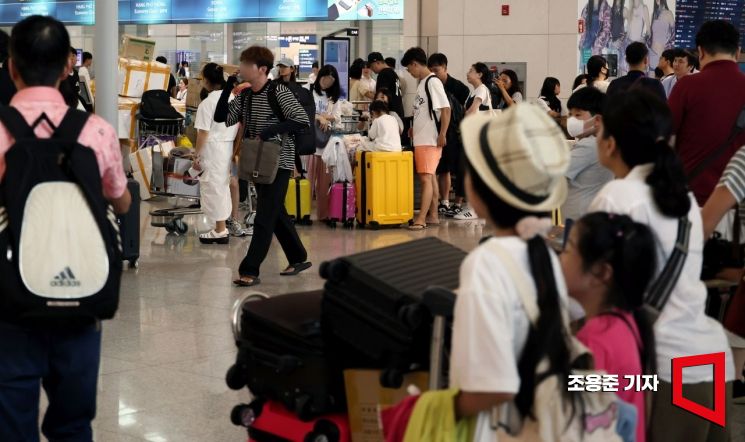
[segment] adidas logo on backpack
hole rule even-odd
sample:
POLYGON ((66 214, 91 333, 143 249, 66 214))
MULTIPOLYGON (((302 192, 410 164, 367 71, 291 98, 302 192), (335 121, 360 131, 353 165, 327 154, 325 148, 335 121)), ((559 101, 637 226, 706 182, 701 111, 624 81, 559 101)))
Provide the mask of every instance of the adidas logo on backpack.
POLYGON ((80 287, 81 285, 80 281, 77 280, 69 267, 67 267, 51 280, 50 285, 53 287, 80 287))
MULTIPOLYGON (((74 110, 69 111, 50 138, 38 138, 20 113, 12 107, 0 108, 0 120, 16 142, 6 153, 6 172, 0 184, 0 303, 3 307, 0 317, 15 320, 56 318, 75 321, 82 319, 110 319, 117 310, 122 264, 120 241, 116 218, 103 194, 101 177, 95 152, 90 148, 80 145, 77 140, 87 121, 88 114, 74 110)), ((45 121, 43 115, 36 121, 45 121)))

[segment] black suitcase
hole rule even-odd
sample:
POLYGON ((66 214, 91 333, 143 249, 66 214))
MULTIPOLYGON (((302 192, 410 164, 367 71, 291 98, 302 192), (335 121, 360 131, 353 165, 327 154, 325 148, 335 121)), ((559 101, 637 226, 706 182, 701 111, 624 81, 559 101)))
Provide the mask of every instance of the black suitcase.
POLYGON ((117 216, 118 225, 119 223, 123 259, 129 262, 130 268, 137 268, 140 254, 140 202, 141 200, 139 183, 133 179, 128 179, 127 186, 132 198, 132 202, 129 211, 125 214, 117 216))
POLYGON ((327 279, 322 307, 323 321, 328 334, 332 334, 345 343, 344 356, 358 352, 370 367, 384 370, 381 381, 384 386, 396 388, 401 384, 403 374, 411 369, 428 369, 430 341, 432 334, 432 317, 422 305, 422 295, 428 287, 437 286, 452 290, 459 286, 459 268, 466 255, 463 250, 435 238, 418 240, 345 257, 321 264, 321 276, 327 279))
POLYGON ((339 359, 329 353, 334 347, 324 339, 320 323, 322 290, 278 296, 263 300, 245 303, 241 311, 239 349, 236 364, 229 370, 226 381, 229 387, 238 390, 247 385, 254 397, 281 402, 302 420, 308 420, 324 414, 344 411, 346 407, 343 372, 335 361, 339 359))

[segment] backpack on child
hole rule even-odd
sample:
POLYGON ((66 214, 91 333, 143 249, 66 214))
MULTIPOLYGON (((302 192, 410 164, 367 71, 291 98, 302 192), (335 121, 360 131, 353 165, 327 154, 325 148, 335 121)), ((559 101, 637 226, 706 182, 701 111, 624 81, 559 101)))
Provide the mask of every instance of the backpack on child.
MULTIPOLYGON (((283 83, 293 94, 305 111, 310 121, 310 125, 302 130, 294 133, 296 152, 297 155, 311 155, 315 153, 316 149, 316 123, 315 125, 316 110, 315 103, 311 91, 294 82, 289 83, 283 83)), ((282 111, 277 98, 276 91, 277 82, 273 82, 268 92, 268 101, 274 113, 281 122, 287 120, 282 111)))
POLYGON ((0 120, 15 140, 15 144, 5 153, 6 173, 0 184, 0 260, 0 316, 11 321, 37 320, 45 322, 111 319, 117 310, 122 266, 121 245, 117 220, 112 208, 103 194, 101 177, 95 151, 79 144, 77 140, 88 119, 88 113, 70 109, 51 137, 46 139, 36 137, 34 127, 45 122, 55 128, 43 113, 31 127, 14 107, 0 108, 0 120))
MULTIPOLYGON (((573 404, 564 399, 569 383, 557 374, 546 374, 550 362, 546 358, 536 366, 536 383, 531 416, 521 416, 515 404, 511 402, 495 409, 492 416, 492 427, 498 431, 499 442, 514 440, 535 440, 569 442, 579 441, 590 442, 622 441, 617 431, 619 419, 619 399, 614 392, 600 391, 585 391, 577 392, 573 404)), ((512 256, 498 244, 491 242, 492 250, 499 255, 503 265, 513 277, 522 304, 533 328, 541 313, 535 297, 531 295, 533 283, 522 276, 522 272, 512 256)), ((566 337, 572 363, 590 355, 589 350, 569 332, 568 315, 564 314, 566 337)), ((573 370, 573 374, 583 378, 592 375, 600 377, 605 373, 589 370, 573 370)))

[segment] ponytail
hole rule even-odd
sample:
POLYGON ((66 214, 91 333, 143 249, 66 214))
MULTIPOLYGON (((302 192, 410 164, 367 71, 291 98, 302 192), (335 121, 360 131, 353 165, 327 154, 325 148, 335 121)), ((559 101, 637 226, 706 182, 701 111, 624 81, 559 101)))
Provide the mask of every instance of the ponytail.
POLYGON ((691 206, 690 199, 688 195, 687 178, 680 160, 666 140, 660 139, 653 145, 656 155, 653 170, 646 181, 652 189, 653 198, 658 208, 665 216, 678 218, 687 216, 691 206))
POLYGON ((624 94, 618 95, 612 100, 607 100, 603 113, 603 138, 614 137, 624 163, 630 168, 645 164, 654 164, 653 170, 645 181, 651 188, 654 201, 657 207, 664 216, 675 218, 686 216, 691 207, 687 185, 687 179, 681 162, 668 143, 672 133, 672 117, 668 105, 657 96, 641 88, 633 88, 624 94))
MULTIPOLYGON (((540 314, 535 327, 531 327, 518 366, 520 377, 520 388, 515 398, 515 404, 523 416, 531 415, 536 386, 546 377, 553 374, 559 375, 563 382, 567 381, 572 369, 571 355, 567 343, 567 331, 563 322, 562 307, 560 302, 551 254, 544 238, 537 236, 527 242, 530 268, 537 291, 537 302, 540 314), (536 371, 538 364, 547 357, 550 365, 547 371, 537 376, 536 371)), ((573 416, 575 412, 575 401, 571 400, 573 416)), ((570 398, 569 392, 562 390, 565 398, 570 398)))
POLYGON ((226 87, 226 82, 224 76, 224 68, 215 63, 209 63, 203 67, 202 74, 203 78, 216 88, 214 90, 221 90, 226 87))

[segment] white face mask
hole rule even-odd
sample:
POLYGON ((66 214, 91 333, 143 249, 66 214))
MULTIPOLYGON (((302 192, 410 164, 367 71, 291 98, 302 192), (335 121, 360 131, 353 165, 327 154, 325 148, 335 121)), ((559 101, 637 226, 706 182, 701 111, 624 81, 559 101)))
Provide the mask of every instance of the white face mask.
POLYGON ((585 127, 585 121, 572 116, 567 119, 567 131, 569 135, 576 138, 580 136, 586 132, 585 127))

